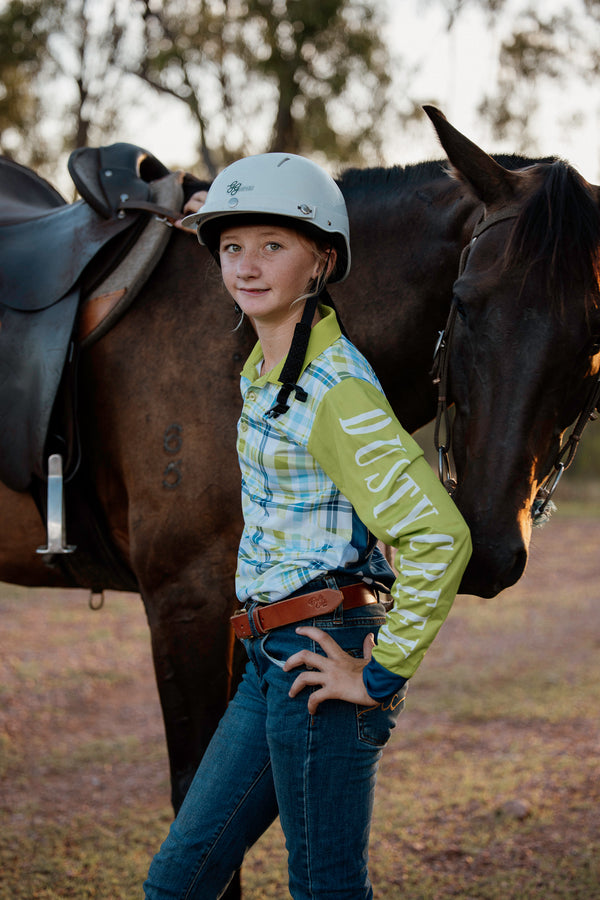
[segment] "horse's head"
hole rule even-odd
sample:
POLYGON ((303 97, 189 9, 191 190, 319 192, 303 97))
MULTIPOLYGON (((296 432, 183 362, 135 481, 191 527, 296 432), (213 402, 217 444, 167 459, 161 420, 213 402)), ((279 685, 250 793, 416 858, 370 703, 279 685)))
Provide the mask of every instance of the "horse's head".
POLYGON ((426 108, 456 174, 481 202, 482 217, 463 259, 462 270, 454 286, 455 322, 448 350, 449 393, 455 404, 453 448, 458 483, 454 498, 473 531, 474 551, 461 590, 491 597, 518 580, 526 564, 536 492, 557 461, 563 434, 584 408, 600 369, 600 224, 599 191, 564 162, 541 163, 510 172, 456 131, 436 109, 426 108))

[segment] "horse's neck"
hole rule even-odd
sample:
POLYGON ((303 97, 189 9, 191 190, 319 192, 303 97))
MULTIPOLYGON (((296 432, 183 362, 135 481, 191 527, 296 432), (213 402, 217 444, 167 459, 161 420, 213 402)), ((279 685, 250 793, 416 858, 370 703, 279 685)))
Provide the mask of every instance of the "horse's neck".
POLYGON ((432 180, 393 189, 394 203, 384 196, 381 203, 371 202, 359 208, 349 199, 353 253, 352 274, 347 283, 338 289, 340 311, 352 339, 373 365, 396 412, 411 430, 425 424, 434 414, 430 371, 438 333, 444 327, 452 297, 452 286, 457 276, 461 250, 468 238, 470 221, 477 203, 464 197, 464 189, 445 175, 432 180))

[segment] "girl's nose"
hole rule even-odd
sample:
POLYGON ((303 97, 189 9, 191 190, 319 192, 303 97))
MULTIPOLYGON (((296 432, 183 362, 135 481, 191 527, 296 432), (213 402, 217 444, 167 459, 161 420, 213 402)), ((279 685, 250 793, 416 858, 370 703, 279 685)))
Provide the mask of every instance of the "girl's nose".
POLYGON ((251 250, 246 250, 238 256, 238 272, 241 276, 248 277, 255 276, 259 271, 260 256, 258 252, 251 250))

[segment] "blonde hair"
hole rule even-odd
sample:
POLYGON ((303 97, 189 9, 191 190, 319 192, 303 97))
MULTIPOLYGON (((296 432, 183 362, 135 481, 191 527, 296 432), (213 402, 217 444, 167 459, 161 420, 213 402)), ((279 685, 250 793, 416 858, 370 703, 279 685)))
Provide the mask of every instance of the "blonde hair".
POLYGON ((307 286, 308 290, 293 301, 292 305, 315 296, 319 294, 324 288, 329 276, 334 269, 337 255, 335 249, 329 244, 324 241, 320 242, 308 235, 293 228, 300 243, 308 250, 312 253, 315 259, 322 267, 321 271, 317 278, 312 283, 307 286))

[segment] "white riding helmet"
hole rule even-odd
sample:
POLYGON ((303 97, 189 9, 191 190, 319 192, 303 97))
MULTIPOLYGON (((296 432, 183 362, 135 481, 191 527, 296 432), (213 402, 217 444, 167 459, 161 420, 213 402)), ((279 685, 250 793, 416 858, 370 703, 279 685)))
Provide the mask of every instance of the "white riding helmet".
POLYGON ((253 223, 265 216, 294 220, 287 224, 315 238, 328 239, 337 252, 337 261, 329 282, 339 282, 346 278, 350 269, 349 221, 344 197, 334 180, 318 164, 298 155, 275 152, 246 157, 231 164, 218 175, 210 187, 205 204, 197 213, 185 217, 182 224, 188 226, 196 225, 199 241, 216 254, 221 231, 231 217, 246 216, 253 223))

